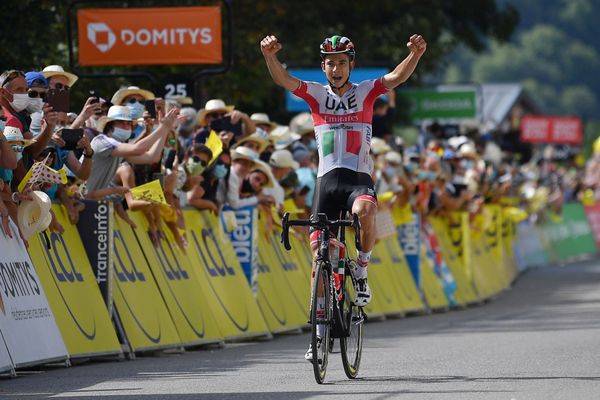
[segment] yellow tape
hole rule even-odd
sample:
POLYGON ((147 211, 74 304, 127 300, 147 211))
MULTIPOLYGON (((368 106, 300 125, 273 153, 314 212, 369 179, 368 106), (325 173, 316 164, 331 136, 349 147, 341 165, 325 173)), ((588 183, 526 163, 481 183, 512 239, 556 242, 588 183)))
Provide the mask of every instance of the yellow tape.
MULTIPOLYGON (((160 275, 153 275, 131 227, 119 217, 115 217, 114 236, 114 286, 113 295, 115 304, 131 347, 134 351, 165 347, 173 347, 181 345, 182 340, 178 334, 170 314, 155 280, 155 276, 160 280, 160 275)), ((135 212, 129 215, 136 220, 139 230, 145 231, 135 212)), ((145 247, 145 254, 151 253, 150 247, 145 247)))
POLYGON ((49 234, 51 248, 47 250, 45 239, 42 234, 34 235, 29 242, 29 253, 41 281, 49 303, 67 349, 71 357, 99 354, 121 354, 121 347, 118 341, 111 321, 101 295, 77 229, 69 222, 64 207, 53 205, 53 211, 65 230, 63 234, 54 233, 49 234))

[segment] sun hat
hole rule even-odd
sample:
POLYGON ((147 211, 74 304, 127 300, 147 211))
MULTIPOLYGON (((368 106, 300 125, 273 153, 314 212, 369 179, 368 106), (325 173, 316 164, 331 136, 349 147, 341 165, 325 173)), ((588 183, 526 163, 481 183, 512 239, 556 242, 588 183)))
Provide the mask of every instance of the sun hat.
POLYGON ((151 100, 155 98, 154 94, 150 91, 142 89, 136 86, 128 86, 130 87, 120 89, 112 96, 111 103, 114 105, 121 105, 126 97, 133 95, 138 95, 142 96, 146 100, 151 100))
POLYGON ((392 150, 390 146, 382 139, 377 137, 373 137, 371 140, 371 152, 376 155, 383 154, 387 152, 392 150))
POLYGON ((9 144, 21 144, 25 146, 25 147, 31 144, 32 140, 25 139, 20 128, 12 124, 12 121, 8 121, 6 126, 4 127, 3 134, 9 144))
POLYGON ((96 124, 96 130, 99 132, 103 132, 106 125, 109 122, 117 120, 124 121, 135 122, 130 116, 131 112, 128 107, 119 105, 114 105, 109 108, 107 115, 99 118, 96 124))
POLYGON ((273 187, 273 183, 274 179, 271 169, 268 164, 260 160, 256 160, 255 163, 250 172, 258 171, 262 172, 266 175, 267 179, 267 183, 263 186, 266 187, 273 187))
POLYGON ((461 158, 468 158, 472 159, 479 158, 479 156, 475 147, 472 143, 468 142, 466 142, 460 146, 456 152, 456 157, 461 158))
POLYGON ((288 146, 301 138, 299 134, 292 132, 288 126, 280 125, 275 128, 269 133, 269 139, 273 144, 276 150, 286 149, 288 146))
POLYGON ((220 99, 212 99, 207 101, 204 108, 199 111, 198 116, 198 121, 200 125, 204 126, 206 122, 205 119, 207 114, 219 111, 225 113, 229 113, 236 108, 232 105, 226 105, 224 101, 220 99))
POLYGON ((18 223, 24 238, 27 240, 38 231, 42 231, 48 228, 52 218, 50 211, 51 207, 51 201, 49 197, 45 192, 39 191, 34 191, 30 194, 33 200, 25 200, 21 202, 18 208, 18 223))
POLYGON ((402 160, 402 156, 399 152, 395 151, 390 151, 385 154, 384 159, 385 157, 385 161, 396 164, 401 165, 403 161, 402 160))
POLYGON ((302 112, 293 117, 290 122, 289 126, 292 131, 302 136, 306 134, 313 133, 314 131, 314 125, 312 117, 309 112, 302 112))
POLYGON ((270 128, 274 128, 278 126, 279 125, 271 121, 269 117, 266 113, 253 113, 250 117, 250 118, 255 124, 260 125, 268 125, 272 127, 270 128))
POLYGON ((251 141, 258 143, 260 147, 258 152, 261 153, 268 147, 269 143, 269 141, 266 136, 261 135, 259 132, 255 132, 243 138, 238 140, 236 143, 235 147, 241 146, 242 144, 246 142, 251 141))
POLYGON ((52 65, 45 67, 42 71, 42 75, 47 79, 48 79, 54 76, 64 76, 68 79, 69 83, 69 87, 71 87, 75 84, 78 79, 78 76, 70 72, 66 72, 62 66, 58 65, 52 65))
POLYGON ((295 170, 299 168, 300 166, 298 162, 294 160, 291 152, 287 150, 283 149, 281 150, 277 150, 272 153, 269 160, 269 164, 273 167, 280 168, 291 168, 295 170))
POLYGON ((230 153, 232 160, 243 159, 249 160, 250 161, 255 162, 259 160, 259 155, 254 151, 246 147, 242 146, 241 146, 233 149, 232 149, 230 153))

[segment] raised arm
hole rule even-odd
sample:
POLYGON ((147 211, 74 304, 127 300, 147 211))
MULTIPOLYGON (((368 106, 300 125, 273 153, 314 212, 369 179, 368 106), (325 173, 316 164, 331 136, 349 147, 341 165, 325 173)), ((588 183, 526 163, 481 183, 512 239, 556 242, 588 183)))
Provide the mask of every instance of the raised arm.
POLYGON ((300 80, 290 75, 277 58, 276 53, 282 48, 282 44, 278 42, 277 38, 271 35, 265 37, 261 42, 261 51, 265 59, 270 75, 275 83, 290 91, 296 90, 300 85, 300 80))
POLYGON ((421 57, 426 51, 427 44, 421 35, 415 34, 411 36, 407 45, 410 51, 409 55, 392 71, 383 77, 383 83, 386 88, 391 89, 396 87, 407 80, 414 71, 421 57))

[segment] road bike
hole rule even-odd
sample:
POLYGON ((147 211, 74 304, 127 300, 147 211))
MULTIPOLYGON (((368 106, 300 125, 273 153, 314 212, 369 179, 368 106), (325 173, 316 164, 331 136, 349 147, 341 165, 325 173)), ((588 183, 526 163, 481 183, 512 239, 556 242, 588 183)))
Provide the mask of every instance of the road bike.
POLYGON ((289 213, 283 215, 281 241, 287 251, 291 250, 289 239, 289 226, 308 226, 319 232, 318 239, 318 252, 314 264, 310 308, 312 362, 315 379, 319 384, 323 383, 327 372, 328 356, 335 338, 339 338, 343 366, 347 377, 353 380, 357 376, 361 360, 363 340, 363 325, 366 320, 366 315, 362 308, 355 305, 353 301, 355 280, 351 270, 356 267, 355 261, 349 258, 345 241, 345 227, 354 227, 356 247, 360 251, 360 223, 357 215, 353 214, 352 220, 328 220, 326 214, 321 213, 308 219, 289 220, 289 213), (325 302, 320 310, 317 305, 319 297, 325 302), (321 337, 317 335, 318 324, 322 325, 321 337), (338 239, 334 236, 339 227, 338 239))

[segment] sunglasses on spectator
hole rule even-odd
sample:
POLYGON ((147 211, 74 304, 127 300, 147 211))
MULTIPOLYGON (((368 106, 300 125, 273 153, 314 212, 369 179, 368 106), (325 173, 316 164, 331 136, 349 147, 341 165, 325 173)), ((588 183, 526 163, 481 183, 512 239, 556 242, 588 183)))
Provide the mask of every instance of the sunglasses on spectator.
POLYGON ((18 77, 25 77, 25 73, 23 71, 17 70, 10 70, 5 77, 0 83, 0 87, 3 87, 8 83, 18 77))
POLYGON ((46 101, 47 97, 47 93, 45 92, 40 92, 34 91, 30 90, 32 91, 28 91, 28 94, 29 98, 35 98, 39 97, 44 101, 46 101))
POLYGON ((225 113, 208 113, 206 116, 214 119, 222 118, 227 114, 225 113))
POLYGON ((193 161, 201 164, 201 166, 206 167, 208 163, 207 162, 207 161, 202 159, 198 156, 194 156, 196 155, 192 156, 193 161))
POLYGON ((144 100, 143 99, 141 100, 133 98, 131 98, 126 102, 130 104, 138 103, 140 104, 144 104, 144 100))
POLYGON ((54 88, 58 90, 62 90, 69 91, 70 87, 70 86, 62 84, 63 83, 58 82, 56 84, 55 82, 54 88))
POLYGON ((18 153, 22 153, 24 150, 25 146, 22 144, 11 144, 11 147, 14 152, 18 153))

